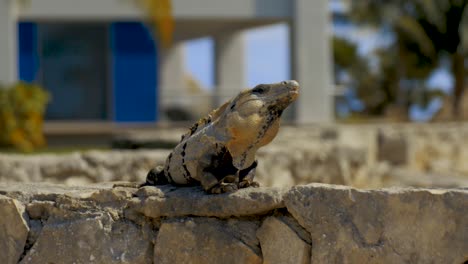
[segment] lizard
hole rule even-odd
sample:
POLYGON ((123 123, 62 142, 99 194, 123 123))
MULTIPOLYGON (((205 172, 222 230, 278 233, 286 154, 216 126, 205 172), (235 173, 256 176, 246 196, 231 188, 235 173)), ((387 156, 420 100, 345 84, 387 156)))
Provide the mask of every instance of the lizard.
POLYGON ((255 154, 259 148, 271 142, 277 134, 280 126, 280 117, 283 111, 299 96, 299 83, 293 80, 270 84, 260 84, 249 90, 242 91, 235 97, 225 103, 197 122, 182 136, 180 141, 168 156, 163 166, 157 166, 148 172, 145 183, 140 186, 171 184, 181 186, 201 185, 205 192, 215 194, 224 193, 251 186, 258 187, 258 183, 254 181, 255 171, 258 163, 255 159, 255 154))

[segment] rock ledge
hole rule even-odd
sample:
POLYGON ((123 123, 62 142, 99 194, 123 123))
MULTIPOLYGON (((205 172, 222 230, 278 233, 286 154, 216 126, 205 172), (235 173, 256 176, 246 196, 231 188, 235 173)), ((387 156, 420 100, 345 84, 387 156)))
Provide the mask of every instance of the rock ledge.
POLYGON ((146 187, 140 189, 119 187, 112 188, 112 182, 84 187, 74 187, 50 184, 0 184, 0 244, 4 250, 0 254, 5 263, 50 263, 59 261, 64 263, 240 263, 381 263, 462 263, 468 260, 468 189, 395 189, 361 190, 337 185, 314 184, 283 189, 273 188, 250 188, 223 195, 206 195, 200 188, 146 187))

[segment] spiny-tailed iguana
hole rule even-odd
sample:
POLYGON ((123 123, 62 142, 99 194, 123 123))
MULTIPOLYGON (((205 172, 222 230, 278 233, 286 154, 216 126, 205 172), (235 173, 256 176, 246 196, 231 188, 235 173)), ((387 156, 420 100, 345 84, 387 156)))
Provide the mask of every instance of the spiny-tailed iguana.
POLYGON ((272 84, 261 84, 249 90, 245 90, 193 125, 188 132, 183 135, 180 141, 167 158, 164 167, 160 166, 153 169, 148 173, 145 185, 160 185, 164 184, 187 185, 201 185, 206 192, 213 193, 224 193, 250 186, 258 187, 258 183, 253 181, 257 164, 255 154, 258 149, 272 141, 278 131, 280 123, 280 117, 284 109, 288 106, 298 97, 299 85, 296 81, 291 80, 272 84))

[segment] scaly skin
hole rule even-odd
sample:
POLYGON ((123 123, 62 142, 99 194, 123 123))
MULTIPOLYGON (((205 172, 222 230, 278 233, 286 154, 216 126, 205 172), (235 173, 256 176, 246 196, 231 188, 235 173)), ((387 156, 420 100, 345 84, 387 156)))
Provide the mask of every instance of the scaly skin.
POLYGON ((183 135, 179 144, 175 147, 166 160, 164 167, 157 167, 151 170, 148 174, 145 185, 159 185, 163 184, 186 185, 201 185, 208 193, 224 193, 250 186, 259 186, 253 180, 257 163, 255 159, 255 154, 259 148, 271 142, 277 134, 280 124, 280 117, 284 109, 298 97, 299 85, 296 81, 284 81, 280 83, 268 84, 261 84, 250 90, 246 90, 227 102, 193 125, 187 133, 183 135))

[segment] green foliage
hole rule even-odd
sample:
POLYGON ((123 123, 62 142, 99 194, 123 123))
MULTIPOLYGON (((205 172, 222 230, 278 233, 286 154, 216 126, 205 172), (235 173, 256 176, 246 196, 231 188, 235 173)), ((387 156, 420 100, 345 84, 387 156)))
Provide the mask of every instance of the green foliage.
POLYGON ((332 42, 333 40, 333 53, 334 61, 336 65, 343 68, 350 67, 357 59, 357 50, 356 45, 352 43, 345 39, 334 36, 332 42))
POLYGON ((43 122, 43 117, 45 109, 50 97, 48 93, 39 86, 20 82, 16 84, 8 87, 0 87, 0 146, 5 147, 13 147, 24 152, 29 152, 37 148, 45 145, 45 141, 42 130, 43 122))
POLYGON ((377 28, 384 28, 389 29, 395 34, 396 40, 391 48, 377 51, 380 61, 378 71, 369 71, 364 67, 353 71, 356 75, 355 90, 365 107, 364 111, 373 114, 382 114, 387 106, 396 105, 403 108, 409 108, 412 104, 426 105, 434 98, 443 95, 440 91, 429 90, 425 85, 425 81, 439 64, 440 58, 447 58, 451 63, 451 68, 455 81, 453 89, 453 102, 454 116, 458 115, 459 103, 465 87, 465 60, 467 56, 466 47, 464 41, 468 43, 466 34, 468 26, 468 0, 396 0, 392 1, 380 0, 352 0, 351 18, 355 23, 371 25, 377 28), (370 75, 362 77, 363 73, 370 75))
POLYGON ((360 99, 365 107, 362 111, 363 114, 374 116, 381 116, 385 114, 387 108, 398 103, 399 84, 397 63, 394 58, 394 50, 388 49, 390 50, 381 50, 375 51, 379 61, 376 69, 371 70, 367 63, 363 62, 359 64, 358 68, 352 70, 354 76, 356 77, 354 86, 356 94, 360 99))
POLYGON ((350 77, 350 81, 346 84, 354 90, 357 97, 364 107, 363 109, 353 111, 352 116, 358 114, 361 118, 365 116, 370 117, 368 118, 386 115, 389 109, 400 109, 399 112, 407 115, 410 106, 415 104, 426 107, 430 101, 437 97, 444 96, 440 90, 432 90, 425 87, 424 79, 406 79, 406 85, 402 85, 401 70, 404 67, 401 61, 394 59, 398 57, 398 47, 393 47, 376 50, 374 54, 378 60, 378 64, 371 68, 369 64, 368 58, 362 57, 356 54, 355 49, 350 42, 342 41, 334 41, 335 69, 339 69, 341 72, 345 71, 350 77))

